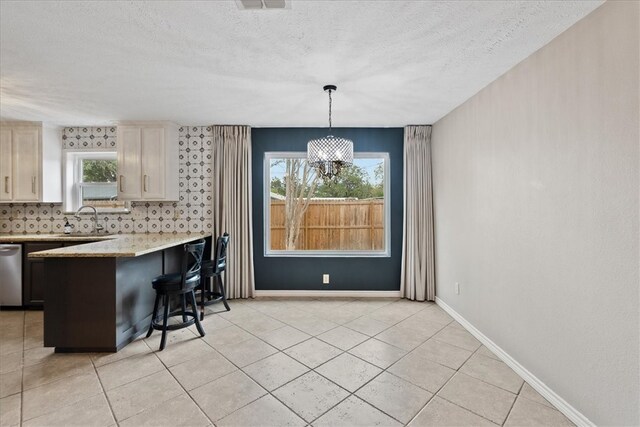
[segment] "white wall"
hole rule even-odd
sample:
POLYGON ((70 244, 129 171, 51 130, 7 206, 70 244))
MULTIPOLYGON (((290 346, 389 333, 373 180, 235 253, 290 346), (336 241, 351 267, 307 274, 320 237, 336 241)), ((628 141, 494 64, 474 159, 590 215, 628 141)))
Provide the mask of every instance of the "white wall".
POLYGON ((609 1, 436 123, 433 130, 433 161, 436 233, 437 295, 585 416, 598 425, 638 425, 640 401, 639 308, 639 29, 639 2, 609 1), (453 293, 455 281, 461 284, 460 296, 453 293))

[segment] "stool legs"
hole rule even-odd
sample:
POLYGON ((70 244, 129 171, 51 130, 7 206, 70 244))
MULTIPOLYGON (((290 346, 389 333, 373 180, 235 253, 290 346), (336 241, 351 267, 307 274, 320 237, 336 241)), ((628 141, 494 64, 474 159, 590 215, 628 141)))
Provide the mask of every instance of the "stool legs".
POLYGON ((181 297, 182 313, 182 319, 185 324, 188 320, 188 318, 186 314, 187 311, 186 294, 182 294, 181 297))
POLYGON ((206 296, 208 285, 207 287, 208 278, 206 277, 202 277, 201 280, 201 290, 200 294, 201 298, 201 308, 200 321, 204 320, 205 306, 205 294, 206 296))
POLYGON ((224 277, 223 279, 222 274, 221 274, 217 276, 218 283, 220 288, 222 299, 222 301, 226 309, 226 311, 230 311, 230 308, 227 302, 226 295, 226 291, 224 281, 224 277))
POLYGON ((224 279, 221 274, 215 274, 212 276, 206 277, 202 277, 200 284, 200 321, 204 320, 205 306, 207 301, 211 301, 213 295, 217 296, 219 290, 219 297, 216 298, 216 301, 222 300, 225 307, 226 311, 230 311, 230 307, 227 302, 225 285, 224 283, 224 279), (215 280, 217 285, 217 290, 212 281, 215 280), (212 282, 208 282, 210 278, 212 282))
POLYGON ((164 294, 164 300, 163 298, 164 306, 164 314, 163 325, 162 336, 160 346, 160 351, 162 351, 165 347, 166 341, 167 327, 169 316, 169 295, 164 294))
POLYGON ((204 329, 203 329, 198 316, 197 308, 197 304, 195 294, 196 293, 192 290, 190 293, 191 304, 193 308, 193 311, 196 327, 201 337, 204 337, 205 335, 204 329))
MULTIPOLYGON (((165 295, 157 294, 154 304, 154 308, 150 325, 146 337, 150 337, 154 329, 162 329, 162 334, 159 351, 161 351, 165 348, 166 344, 167 331, 170 329, 175 329, 175 327, 168 327, 168 323, 170 307, 170 295, 166 294, 165 295), (155 322, 158 316, 159 303, 162 297, 163 303, 163 321, 162 328, 155 322)), ((200 322, 198 312, 197 301, 194 290, 181 295, 182 314, 183 320, 186 324, 189 316, 193 317, 194 322, 199 333, 201 337, 205 337, 205 332, 200 322), (192 305, 193 311, 188 313, 187 309, 188 305, 192 305)))
POLYGON ((159 305, 160 295, 156 293, 153 312, 149 329, 147 333, 146 338, 149 338, 153 332, 154 328, 153 327, 154 322, 157 316, 158 307, 159 305))

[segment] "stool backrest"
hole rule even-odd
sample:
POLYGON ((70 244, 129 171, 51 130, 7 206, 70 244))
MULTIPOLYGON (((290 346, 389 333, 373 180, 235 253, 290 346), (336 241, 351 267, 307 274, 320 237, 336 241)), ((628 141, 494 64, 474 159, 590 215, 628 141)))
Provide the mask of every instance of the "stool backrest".
POLYGON ((227 248, 229 243, 230 236, 226 231, 223 235, 217 238, 216 247, 216 252, 214 262, 215 269, 214 270, 215 273, 220 273, 226 269, 227 248))
POLYGON ((205 240, 203 239, 195 243, 185 244, 182 262, 181 275, 181 288, 185 288, 186 281, 200 275, 205 244, 205 240))

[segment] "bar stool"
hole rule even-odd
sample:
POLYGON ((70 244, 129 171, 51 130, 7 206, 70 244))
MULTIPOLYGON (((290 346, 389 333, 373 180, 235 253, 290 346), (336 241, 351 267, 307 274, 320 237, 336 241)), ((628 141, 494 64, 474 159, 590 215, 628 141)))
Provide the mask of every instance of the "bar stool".
POLYGON ((213 260, 205 260, 202 265, 200 294, 201 304, 201 311, 200 320, 204 320, 204 311, 205 305, 209 305, 219 301, 222 301, 227 311, 231 311, 226 299, 225 284, 222 274, 226 269, 227 248, 229 243, 229 234, 225 232, 223 235, 217 238, 215 252, 215 256, 213 260), (218 286, 218 291, 214 291, 208 278, 215 278, 218 286))
POLYGON ((161 351, 165 348, 167 331, 181 329, 196 324, 197 329, 201 336, 206 336, 199 320, 194 290, 199 285, 205 241, 201 240, 199 242, 185 245, 182 260, 181 272, 177 273, 161 275, 152 280, 152 285, 156 292, 154 307, 151 323, 146 338, 150 337, 154 330, 162 330, 162 336, 159 350, 161 351), (181 300, 181 309, 169 314, 170 298, 173 296, 179 296, 181 300), (156 322, 161 296, 163 300, 163 323, 156 322), (182 323, 168 325, 168 318, 178 315, 182 315, 182 323), (193 311, 187 311, 187 299, 193 307, 193 311))

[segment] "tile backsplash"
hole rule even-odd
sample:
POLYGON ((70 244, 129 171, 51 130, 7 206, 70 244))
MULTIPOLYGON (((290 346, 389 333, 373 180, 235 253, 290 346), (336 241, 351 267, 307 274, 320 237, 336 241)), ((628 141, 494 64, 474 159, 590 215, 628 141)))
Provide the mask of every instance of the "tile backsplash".
POLYGON ((71 127, 63 128, 62 133, 62 144, 64 150, 103 149, 107 151, 116 149, 116 132, 117 130, 115 126, 110 126, 106 127, 71 127))
MULTIPOLYGON (((103 213, 98 215, 107 232, 112 234, 131 233, 184 233, 205 234, 212 232, 212 169, 211 165, 213 126, 181 126, 179 130, 179 200, 175 202, 132 202, 130 213, 103 213)), ((12 204, 0 204, 0 233, 25 234, 37 234, 62 233, 66 220, 75 225, 74 231, 91 232, 93 225, 91 215, 83 215, 79 222, 72 214, 64 214, 61 203, 16 203, 12 204)), ((95 149, 116 150, 116 127, 69 127, 62 130, 63 149, 95 149)))

